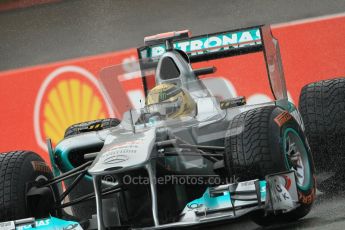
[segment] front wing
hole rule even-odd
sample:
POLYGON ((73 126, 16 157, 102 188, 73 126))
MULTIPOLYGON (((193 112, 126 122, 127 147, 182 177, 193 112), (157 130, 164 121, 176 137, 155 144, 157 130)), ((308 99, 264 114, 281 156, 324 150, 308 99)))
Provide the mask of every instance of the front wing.
MULTIPOLYGON (((235 219, 257 210, 265 210, 265 214, 280 212, 278 213, 290 212, 299 206, 296 181, 294 171, 265 176, 265 180, 254 180, 211 187, 206 190, 202 197, 188 203, 182 213, 178 222, 161 225, 151 226, 143 229, 159 229, 185 227, 195 226, 208 223, 221 222, 235 219)), ((51 216, 50 218, 38 220, 30 219, 4 222, 0 224, 0 230, 42 229, 46 230, 65 229, 72 229, 81 230, 82 228, 77 222, 62 220, 51 216)))
POLYGON ((242 217, 247 214, 257 210, 265 210, 266 214, 280 212, 278 213, 290 212, 299 206, 296 181, 294 172, 285 172, 266 176, 265 180, 254 180, 231 184, 223 185, 207 189, 203 196, 187 204, 181 215, 181 218, 179 222, 169 224, 150 227, 145 229, 158 229, 182 227, 186 227, 200 225, 208 223, 221 222, 242 217))
POLYGON ((83 230, 82 228, 77 222, 64 220, 53 217, 48 218, 36 220, 33 218, 24 219, 20 220, 4 222, 0 223, 0 230, 32 230, 30 229, 39 230, 83 230))

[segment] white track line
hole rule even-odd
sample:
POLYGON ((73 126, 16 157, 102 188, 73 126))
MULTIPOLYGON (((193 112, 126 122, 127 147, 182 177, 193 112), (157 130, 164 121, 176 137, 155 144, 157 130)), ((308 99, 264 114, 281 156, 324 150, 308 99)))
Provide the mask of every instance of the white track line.
POLYGON ((341 12, 343 13, 325 15, 321 16, 314 17, 302 19, 294 20, 293 21, 280 23, 274 24, 271 25, 271 28, 279 28, 286 27, 303 24, 306 24, 320 21, 333 19, 345 17, 345 12, 341 12))

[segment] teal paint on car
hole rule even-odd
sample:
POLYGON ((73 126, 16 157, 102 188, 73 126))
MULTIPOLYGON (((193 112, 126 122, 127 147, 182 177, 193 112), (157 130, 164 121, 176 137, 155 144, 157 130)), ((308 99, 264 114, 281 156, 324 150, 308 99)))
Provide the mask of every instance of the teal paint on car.
MULTIPOLYGON (((222 196, 211 197, 210 194, 209 187, 205 192, 202 197, 199 198, 188 203, 186 206, 189 209, 194 209, 204 207, 208 210, 224 208, 228 208, 232 207, 231 202, 231 196, 229 192, 225 192, 222 196)), ((264 181, 260 181, 260 188, 261 198, 265 200, 266 198, 266 181, 262 180, 264 181)))
POLYGON ((65 229, 72 230, 82 230, 82 228, 77 222, 64 220, 53 217, 51 217, 49 218, 36 220, 35 222, 35 226, 28 225, 24 225, 16 227, 16 230, 24 230, 28 229, 41 230, 61 230, 65 229))
POLYGON ((287 128, 284 132, 283 137, 283 145, 285 153, 285 163, 288 170, 292 167, 292 166, 288 159, 286 150, 287 140, 287 136, 289 132, 293 134, 296 138, 297 143, 294 143, 298 145, 302 159, 304 167, 306 167, 305 171, 304 180, 306 183, 302 186, 297 183, 297 187, 302 190, 304 191, 308 191, 311 187, 313 178, 311 176, 311 168, 307 151, 304 144, 301 139, 299 135, 295 130, 291 128, 287 128))
MULTIPOLYGON (((242 47, 249 46, 257 45, 261 44, 261 36, 259 28, 252 28, 248 29, 232 32, 234 31, 224 32, 225 33, 212 34, 196 37, 187 41, 178 41, 174 42, 174 48, 178 49, 191 54, 192 56, 195 55, 203 54, 225 50, 230 49, 234 49, 242 47)), ((153 46, 145 50, 145 57, 150 58, 155 58, 160 56, 167 51, 164 44, 153 46)))

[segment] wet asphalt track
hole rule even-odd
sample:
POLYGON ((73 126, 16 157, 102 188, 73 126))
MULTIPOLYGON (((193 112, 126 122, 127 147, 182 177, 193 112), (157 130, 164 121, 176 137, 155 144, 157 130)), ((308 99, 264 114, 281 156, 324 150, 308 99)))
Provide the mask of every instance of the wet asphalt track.
POLYGON ((313 207, 311 212, 304 218, 296 222, 288 224, 281 224, 265 228, 263 228, 250 221, 249 219, 244 219, 234 223, 222 226, 216 226, 211 229, 224 230, 234 229, 249 230, 258 230, 262 229, 277 230, 285 230, 296 229, 300 230, 304 229, 315 230, 341 230, 345 229, 345 194, 344 187, 345 183, 343 182, 345 178, 339 178, 335 179, 332 177, 328 181, 321 183, 321 186, 329 186, 329 188, 321 195, 317 196, 317 199, 313 207))
MULTIPOLYGON (((345 0, 339 0, 211 0, 199 0, 193 1, 187 0, 167 1, 169 0, 111 1, 71 0, 55 4, 35 7, 0 13, 0 70, 16 68, 113 51, 141 45, 144 36, 161 32, 189 28, 195 35, 208 32, 213 32, 258 24, 286 22, 286 21, 337 13, 345 12, 345 0)), ((336 180, 331 179, 326 185, 336 184, 322 195, 318 197, 314 207, 309 215, 296 223, 271 227, 267 229, 345 229, 345 196, 343 178, 336 180)), ((261 228, 247 219, 230 224, 210 227, 207 229, 231 229, 252 230, 261 228)))

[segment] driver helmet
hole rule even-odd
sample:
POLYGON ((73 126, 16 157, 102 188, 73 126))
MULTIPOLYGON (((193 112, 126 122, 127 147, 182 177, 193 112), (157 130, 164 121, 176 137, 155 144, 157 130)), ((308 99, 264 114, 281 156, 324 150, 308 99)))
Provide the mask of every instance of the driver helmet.
POLYGON ((156 86, 151 90, 150 90, 146 99, 146 104, 151 111, 149 112, 156 112, 160 111, 161 114, 166 116, 166 117, 173 118, 181 117, 190 115, 194 113, 195 115, 196 108, 196 104, 190 95, 186 90, 175 85, 170 83, 163 83, 156 86), (163 110, 163 114, 161 112, 163 110))

